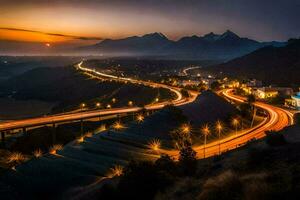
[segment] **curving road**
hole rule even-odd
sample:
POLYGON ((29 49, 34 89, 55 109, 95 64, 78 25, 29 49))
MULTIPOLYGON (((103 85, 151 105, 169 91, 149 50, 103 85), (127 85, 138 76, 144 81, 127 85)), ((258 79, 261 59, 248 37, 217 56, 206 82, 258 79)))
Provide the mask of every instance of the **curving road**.
MULTIPOLYGON (((261 138, 265 136, 265 131, 272 131, 270 130, 278 131, 289 125, 293 124, 293 115, 289 112, 283 109, 267 104, 260 102, 255 102, 254 105, 264 110, 268 113, 268 117, 266 118, 259 124, 255 127, 240 132, 236 135, 224 138, 219 141, 211 142, 206 145, 205 153, 205 157, 215 156, 219 154, 219 147, 220 149, 221 153, 231 150, 243 145, 252 140, 261 138)), ((231 89, 227 89, 220 92, 223 96, 234 101, 240 102, 244 102, 246 99, 237 95, 233 95, 231 89)), ((199 146, 195 146, 193 147, 197 154, 198 158, 204 158, 204 149, 203 144, 199 146)), ((171 151, 167 150, 162 150, 162 152, 170 155, 174 157, 174 158, 178 158, 178 151, 172 150, 171 151)))
MULTIPOLYGON (((26 127, 31 127, 43 125, 48 124, 63 123, 61 122, 73 121, 90 118, 97 117, 105 115, 118 114, 136 112, 144 108, 140 107, 122 107, 124 108, 105 109, 99 110, 87 111, 75 113, 67 113, 63 114, 40 117, 20 120, 16 120, 5 122, 0 123, 0 131, 4 131, 16 129, 20 129, 26 127)), ((189 103, 195 100, 197 93, 191 93, 191 97, 187 98, 183 97, 180 91, 182 89, 158 83, 150 82, 132 79, 130 78, 123 78, 111 75, 105 74, 89 68, 82 66, 83 61, 76 65, 77 69, 81 70, 85 72, 89 75, 95 77, 104 77, 120 81, 136 83, 137 84, 142 84, 146 86, 154 87, 158 87, 165 88, 175 93, 176 99, 170 102, 171 101, 160 102, 145 106, 146 109, 151 110, 158 109, 163 107, 171 103, 177 106, 189 103)))

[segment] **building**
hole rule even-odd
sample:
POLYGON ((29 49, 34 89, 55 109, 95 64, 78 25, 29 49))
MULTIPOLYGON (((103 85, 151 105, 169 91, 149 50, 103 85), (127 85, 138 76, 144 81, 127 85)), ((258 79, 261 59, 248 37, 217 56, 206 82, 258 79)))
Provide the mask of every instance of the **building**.
POLYGON ((284 87, 260 87, 262 88, 258 88, 252 92, 258 98, 262 99, 273 98, 279 95, 284 96, 291 96, 293 94, 293 90, 292 88, 284 87))
POLYGON ((274 89, 276 88, 267 87, 263 87, 261 88, 257 88, 253 93, 257 98, 262 99, 272 98, 276 97, 279 93, 278 90, 274 89))
POLYGON ((196 80, 180 80, 182 81, 178 81, 178 84, 182 86, 195 86, 199 85, 200 81, 196 80))
POLYGON ((249 87, 261 87, 262 85, 262 81, 254 79, 251 80, 246 83, 246 85, 249 87))
POLYGON ((294 107, 295 108, 298 110, 300 110, 300 92, 296 93, 298 94, 292 96, 291 99, 293 100, 292 104, 294 107))

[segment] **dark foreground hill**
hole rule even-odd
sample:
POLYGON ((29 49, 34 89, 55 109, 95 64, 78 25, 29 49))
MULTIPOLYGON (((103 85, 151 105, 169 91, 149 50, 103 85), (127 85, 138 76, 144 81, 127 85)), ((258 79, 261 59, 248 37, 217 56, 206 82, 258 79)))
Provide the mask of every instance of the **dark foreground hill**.
POLYGON ((296 134, 300 127, 295 126, 278 133, 269 133, 265 139, 251 142, 245 146, 231 152, 225 153, 222 156, 198 160, 196 169, 189 167, 189 175, 182 174, 181 170, 183 165, 183 161, 175 162, 167 157, 163 157, 152 164, 148 162, 132 163, 126 168, 124 175, 120 177, 117 183, 105 185, 97 194, 98 199, 117 199, 121 197, 128 199, 166 200, 169 199, 184 200, 188 199, 203 200, 230 200, 234 199, 247 200, 257 199, 264 200, 278 199, 287 200, 296 200, 300 198, 300 160, 299 147, 300 141, 295 139, 290 140, 293 136, 289 134, 296 134))
POLYGON ((216 72, 221 72, 226 75, 240 77, 254 78, 262 80, 266 83, 271 84, 287 85, 296 84, 300 85, 300 39, 291 39, 286 47, 271 47, 271 46, 262 48, 242 57, 233 60, 226 63, 222 64, 212 67, 208 67, 206 70, 216 72))

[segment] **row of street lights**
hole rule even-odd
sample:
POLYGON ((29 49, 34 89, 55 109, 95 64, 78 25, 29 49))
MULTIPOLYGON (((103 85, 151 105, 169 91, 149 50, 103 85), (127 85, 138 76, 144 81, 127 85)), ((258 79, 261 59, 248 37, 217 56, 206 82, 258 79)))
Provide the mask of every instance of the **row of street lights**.
MULTIPOLYGON (((204 137, 204 141, 203 152, 204 158, 206 157, 206 153, 207 137, 211 134, 211 130, 208 124, 205 124, 201 129, 201 133, 202 133, 204 137)), ((219 156, 221 153, 221 134, 224 128, 224 127, 221 121, 219 119, 215 124, 215 130, 217 131, 218 137, 218 142, 219 140, 218 146, 219 156)), ((235 128, 235 134, 237 138, 238 132, 238 127, 240 123, 239 119, 237 118, 233 118, 231 122, 231 123, 235 128)), ((184 124, 181 128, 181 133, 186 134, 190 134, 191 130, 191 129, 190 125, 186 124, 184 124)))

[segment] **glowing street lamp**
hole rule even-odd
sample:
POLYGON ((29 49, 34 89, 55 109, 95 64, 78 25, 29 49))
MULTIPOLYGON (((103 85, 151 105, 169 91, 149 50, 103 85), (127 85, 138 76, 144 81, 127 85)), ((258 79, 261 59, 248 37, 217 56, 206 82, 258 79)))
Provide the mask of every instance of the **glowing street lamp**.
POLYGON ((112 103, 115 103, 116 102, 116 98, 113 98, 112 101, 112 103))
POLYGON ((186 134, 190 133, 191 127, 187 124, 183 124, 185 125, 182 125, 181 129, 182 133, 186 134))
POLYGON ((100 102, 97 102, 96 105, 97 108, 100 108, 101 104, 100 102))
POLYGON ((44 153, 40 150, 42 149, 38 149, 33 152, 34 157, 38 158, 42 156, 43 154, 44 153))
POLYGON ((109 104, 106 106, 109 110, 111 107, 111 105, 109 104))
POLYGON ((121 122, 119 121, 118 121, 113 124, 113 128, 117 130, 121 130, 121 129, 125 128, 121 122))
POLYGON ((221 153, 221 139, 220 141, 221 134, 222 128, 223 130, 222 123, 218 120, 216 123, 216 130, 218 131, 219 145, 219 156, 221 153))
POLYGON ((236 118, 235 117, 232 121, 232 125, 235 126, 235 131, 237 137, 237 129, 239 124, 239 120, 236 118))
POLYGON ((201 130, 201 131, 204 136, 204 144, 203 153, 205 159, 205 155, 206 147, 207 137, 210 133, 210 130, 208 125, 206 124, 201 130))
POLYGON ((83 103, 80 105, 81 109, 83 109, 87 106, 85 105, 87 104, 83 103))
POLYGON ((150 141, 148 147, 149 145, 149 148, 155 151, 159 151, 161 146, 161 141, 158 139, 154 139, 150 141))
POLYGON ((118 176, 121 176, 123 173, 123 167, 119 165, 115 165, 114 167, 110 169, 111 171, 111 172, 109 176, 110 178, 118 176))
POLYGON ((155 98, 155 102, 158 102, 159 100, 159 98, 155 98))
POLYGON ((132 106, 133 104, 132 100, 131 102, 130 100, 128 103, 128 106, 132 106))
POLYGON ((144 120, 144 116, 140 114, 141 115, 136 116, 138 117, 136 118, 139 123, 143 122, 144 120))

